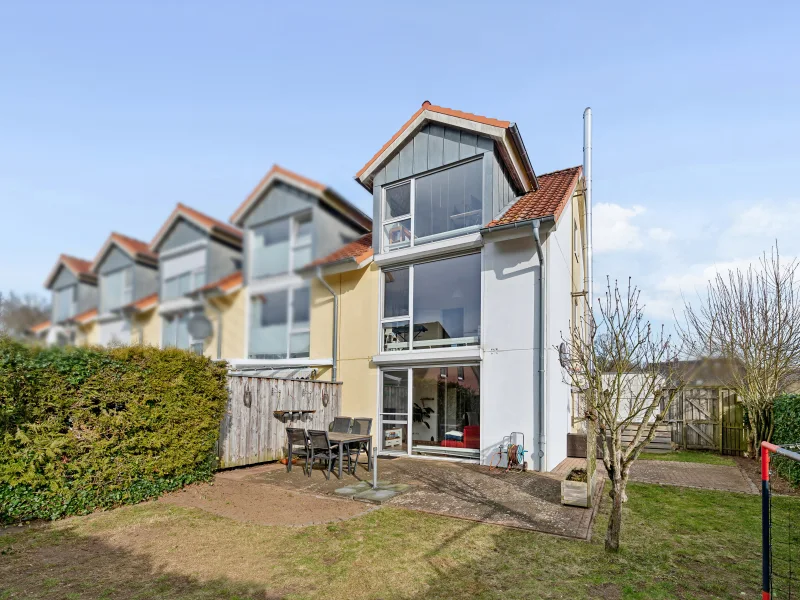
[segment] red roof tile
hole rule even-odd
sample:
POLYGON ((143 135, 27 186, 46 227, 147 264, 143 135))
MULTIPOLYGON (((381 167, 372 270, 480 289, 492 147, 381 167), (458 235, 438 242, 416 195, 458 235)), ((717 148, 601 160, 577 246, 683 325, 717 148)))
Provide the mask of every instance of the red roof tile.
POLYGON ((147 310, 155 306, 158 302, 158 293, 154 293, 140 299, 130 303, 123 308, 131 308, 137 311, 142 311, 147 310))
POLYGON ((91 261, 86 260, 70 256, 65 254, 61 254, 60 259, 73 273, 78 274, 89 273, 91 270, 91 261))
POLYGON ((73 321, 74 320, 82 324, 86 323, 90 321, 98 316, 98 308, 93 308, 78 314, 73 317, 73 321))
POLYGON ((241 271, 237 271, 216 281, 210 283, 194 291, 199 292, 210 291, 218 289, 223 293, 227 293, 233 291, 242 285, 243 281, 243 276, 241 271))
POLYGON ((156 260, 158 254, 150 250, 149 245, 145 242, 120 234, 116 232, 112 232, 111 239, 132 255, 141 255, 156 260))
POLYGON ((150 248, 154 248, 162 239, 174 222, 177 217, 182 216, 199 226, 210 233, 214 230, 224 233, 240 241, 242 240, 243 235, 240 229, 209 216, 195 209, 181 203, 177 203, 176 207, 162 226, 150 244, 150 248))
POLYGON ((373 255, 372 240, 372 233, 368 233, 360 238, 345 245, 336 251, 325 257, 316 260, 306 265, 306 268, 316 266, 325 266, 352 258, 357 264, 373 255))
POLYGON ((30 332, 35 334, 40 332, 45 331, 50 328, 51 322, 48 320, 34 325, 29 328, 30 332))
POLYGON ((573 192, 582 173, 582 167, 578 166, 538 176, 540 189, 527 193, 514 202, 503 215, 489 223, 487 227, 492 227, 554 215, 557 221, 567 201, 573 192))
POLYGON ((63 266, 70 270, 75 276, 86 275, 94 275, 91 271, 92 262, 65 254, 60 254, 58 260, 45 281, 45 287, 49 288, 58 272, 61 266, 63 266))

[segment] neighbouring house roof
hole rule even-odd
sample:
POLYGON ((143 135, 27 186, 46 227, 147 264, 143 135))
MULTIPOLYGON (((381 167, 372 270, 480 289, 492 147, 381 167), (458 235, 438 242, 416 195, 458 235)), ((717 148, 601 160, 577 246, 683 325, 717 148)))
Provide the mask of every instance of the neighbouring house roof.
POLYGON ((188 295, 225 295, 230 294, 240 289, 243 284, 243 276, 241 271, 237 271, 193 291, 188 295))
POLYGON ((577 166, 545 174, 539 176, 539 189, 526 193, 509 206, 503 214, 490 222, 486 227, 490 228, 525 221, 553 216, 557 222, 567 202, 574 192, 582 174, 582 166, 577 166))
POLYGON ((121 310, 126 313, 140 313, 145 312, 157 306, 159 297, 157 293, 153 293, 140 299, 130 303, 122 307, 121 310))
POLYGON ((147 243, 116 232, 112 232, 97 255, 91 266, 92 271, 96 272, 98 267, 109 250, 114 244, 134 260, 156 264, 158 259, 158 254, 152 251, 147 243))
POLYGON ((86 324, 91 322, 97 318, 98 314, 98 308, 92 308, 76 315, 71 319, 80 324, 86 324))
POLYGON ((536 176, 516 124, 509 121, 496 119, 435 105, 426 100, 422 105, 410 118, 355 175, 355 179, 371 193, 374 175, 378 167, 387 162, 397 153, 407 140, 428 123, 432 121, 463 129, 474 131, 494 140, 502 158, 514 178, 523 190, 528 191, 537 189, 538 185, 536 176))
POLYGON ((61 254, 47 278, 45 282, 45 288, 50 289, 61 267, 67 268, 79 279, 91 283, 96 283, 96 277, 91 270, 92 263, 90 261, 64 254, 61 254))
POLYGON ((51 321, 47 320, 37 324, 30 327, 28 331, 33 334, 38 334, 48 330, 51 326, 51 321))
POLYGON ((373 255, 372 238, 372 233, 369 233, 343 246, 334 252, 322 258, 315 260, 304 267, 300 270, 309 270, 315 267, 323 267, 350 262, 356 265, 360 265, 373 255))
POLYGON ((181 203, 178 203, 173 211, 159 230, 150 245, 150 250, 157 251, 159 246, 176 221, 182 218, 193 224, 211 235, 218 235, 230 242, 241 247, 242 239, 242 233, 240 229, 205 214, 181 203))
POLYGON ((244 217, 274 182, 281 181, 298 188, 318 198, 339 213, 347 217, 366 231, 372 228, 372 219, 327 185, 315 181, 284 168, 276 164, 267 173, 237 209, 230 218, 230 222, 238 225, 242 224, 244 217))

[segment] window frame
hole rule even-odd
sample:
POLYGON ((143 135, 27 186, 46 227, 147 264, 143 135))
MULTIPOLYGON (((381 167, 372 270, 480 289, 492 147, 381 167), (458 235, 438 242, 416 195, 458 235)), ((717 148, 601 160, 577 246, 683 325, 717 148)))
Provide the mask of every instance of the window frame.
MULTIPOLYGON (((392 355, 399 352, 410 352, 415 350, 413 340, 414 294, 414 266, 462 257, 483 254, 479 252, 472 251, 446 256, 440 256, 418 261, 414 263, 388 267, 381 269, 379 307, 379 354, 392 355), (408 315, 386 317, 384 313, 385 305, 385 273, 407 269, 409 273, 409 282, 408 315), (386 350, 384 346, 384 325, 388 322, 408 322, 409 332, 408 349, 386 350)), ((452 347, 445 344, 439 347, 428 345, 416 350, 445 350, 452 347)), ((479 300, 480 325, 483 326, 483 314, 482 309, 483 305, 482 284, 479 300)), ((479 346, 481 342, 479 334, 477 343, 462 345, 457 347, 470 347, 479 346)))
MULTIPOLYGON (((309 345, 310 347, 311 289, 310 284, 303 284, 288 288, 274 289, 260 293, 251 294, 249 298, 251 305, 248 310, 250 314, 248 327, 247 358, 255 360, 281 360, 292 359, 291 354, 291 340, 293 335, 302 334, 307 334, 309 337, 309 345), (286 327, 285 350, 282 358, 274 359, 261 359, 252 357, 251 346, 253 339, 253 325, 256 321, 253 314, 253 303, 260 297, 272 294, 283 293, 284 291, 287 295, 286 314, 286 327), (309 315, 308 326, 296 328, 294 318, 294 309, 295 291, 301 289, 307 289, 309 302, 309 315)), ((259 312, 259 321, 262 316, 259 312)), ((300 359, 305 357, 297 357, 300 359)))
POLYGON ((162 315, 162 324, 161 347, 163 349, 172 347, 177 349, 189 351, 201 356, 204 354, 204 340, 200 339, 195 339, 187 329, 187 334, 188 344, 186 348, 179 348, 177 344, 178 331, 177 324, 177 320, 186 317, 187 321, 197 314, 202 314, 203 311, 199 309, 189 309, 168 313, 162 315), (175 322, 174 335, 172 340, 167 340, 165 336, 166 332, 166 325, 167 321, 175 322))
MULTIPOLYGON (((415 220, 416 180, 433 174, 462 166, 474 162, 483 160, 484 153, 410 176, 383 186, 381 186, 379 215, 380 219, 380 253, 390 252, 401 249, 415 247, 415 220), (410 212, 403 215, 386 219, 386 191, 406 184, 410 185, 410 212), (408 243, 390 244, 386 243, 384 230, 385 226, 405 220, 410 220, 410 238, 408 243)), ((439 240, 466 234, 480 229, 480 224, 421 237, 422 245, 439 240)), ((484 175, 482 171, 481 176, 481 202, 485 201, 483 197, 484 191, 483 179, 484 175)))
MULTIPOLYGON (((415 369, 447 369, 451 368, 462 369, 466 367, 477 367, 482 370, 482 361, 467 360, 454 363, 443 364, 437 361, 429 363, 406 365, 402 364, 381 366, 379 370, 376 405, 377 425, 376 430, 378 453, 385 456, 404 456, 425 458, 425 453, 415 454, 413 440, 413 388, 414 380, 413 373, 415 369), (407 413, 384 413, 384 377, 386 372, 396 372, 399 371, 407 371, 407 413), (407 449, 403 451, 393 450, 384 448, 383 424, 406 425, 407 449), (395 415, 405 415, 405 419, 391 418, 395 415), (383 418, 387 414, 389 418, 383 418)), ((456 451, 442 453, 446 455, 451 454, 450 459, 457 458, 464 460, 481 462, 481 452, 478 448, 477 451, 460 452, 456 451)), ((482 424, 483 421, 483 376, 479 382, 479 392, 480 398, 479 413, 482 424)), ((481 428, 481 441, 483 438, 483 432, 481 428)))
POLYGON ((164 300, 171 300, 184 297, 206 284, 206 266, 184 271, 163 280, 163 294, 164 300), (179 287, 178 290, 179 293, 173 296, 166 293, 168 284, 188 275, 189 279, 189 284, 188 288, 185 292, 181 293, 179 287), (202 281, 198 284, 198 276, 202 276, 202 281))
POLYGON ((99 297, 98 302, 103 314, 108 314, 134 301, 135 278, 134 268, 135 264, 130 264, 121 267, 109 272, 101 274, 98 284, 99 290, 99 297), (119 276, 121 279, 119 305, 111 307, 107 306, 108 300, 108 286, 109 278, 113 278, 119 276), (126 286, 126 278, 129 280, 126 286))
MULTIPOLYGON (((293 274, 306 264, 296 265, 296 251, 311 248, 311 260, 313 260, 313 252, 315 235, 313 230, 314 218, 313 210, 309 209, 261 222, 248 228, 248 246, 247 251, 250 255, 247 261, 247 273, 249 281, 265 281, 275 277, 282 277, 293 274), (262 227, 281 222, 286 222, 289 230, 288 245, 288 261, 285 270, 267 275, 255 276, 254 271, 255 262, 253 258, 256 246, 255 241, 257 236, 256 230, 262 227), (298 229, 300 221, 307 217, 312 227, 310 238, 307 242, 298 243, 298 229)), ((265 249, 270 246, 260 248, 265 249)))

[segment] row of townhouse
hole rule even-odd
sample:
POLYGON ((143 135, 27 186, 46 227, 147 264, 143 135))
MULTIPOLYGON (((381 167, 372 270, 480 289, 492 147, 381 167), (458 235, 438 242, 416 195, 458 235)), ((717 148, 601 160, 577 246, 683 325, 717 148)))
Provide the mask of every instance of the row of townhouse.
POLYGON ((356 180, 372 197, 372 219, 330 188, 275 165, 225 224, 179 203, 149 244, 114 232, 92 262, 62 255, 45 283, 53 295, 52 320, 34 329, 49 340, 81 344, 137 343, 183 348, 228 361, 232 369, 343 382, 343 414, 374 418, 380 452, 486 462, 512 431, 524 435, 529 467, 549 471, 566 456, 567 435, 575 425, 575 400, 560 366, 560 342, 582 322, 587 294, 587 195, 580 166, 537 176, 516 124, 425 103, 356 174, 356 180))

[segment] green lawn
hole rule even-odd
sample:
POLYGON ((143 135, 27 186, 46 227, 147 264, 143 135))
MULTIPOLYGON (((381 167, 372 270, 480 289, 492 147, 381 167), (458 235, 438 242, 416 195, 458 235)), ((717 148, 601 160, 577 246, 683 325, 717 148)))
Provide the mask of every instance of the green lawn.
POLYGON ((639 457, 640 460, 657 460, 682 462, 701 463, 714 465, 735 466, 735 462, 731 457, 703 451, 680 450, 667 453, 653 453, 643 452, 639 457))
MULTIPOLYGON (((152 503, 67 520, 41 527, 0 533, 0 598, 249 599, 349 598, 353 599, 548 598, 754 598, 758 596, 760 576, 760 497, 638 484, 631 484, 625 512, 623 551, 615 556, 603 551, 603 536, 607 520, 607 499, 595 525, 594 540, 590 543, 385 507, 337 524, 297 528, 260 526, 229 520, 192 509, 152 503)), ((786 500, 792 510, 800 511, 800 499, 786 500)))

